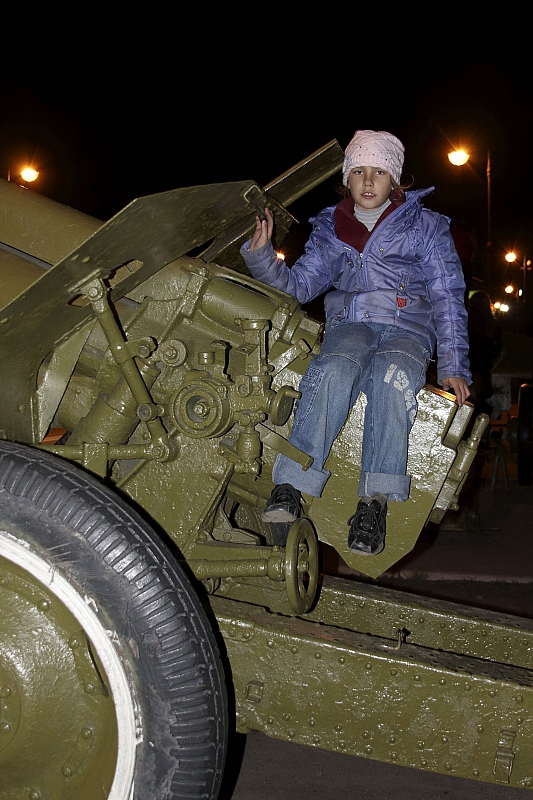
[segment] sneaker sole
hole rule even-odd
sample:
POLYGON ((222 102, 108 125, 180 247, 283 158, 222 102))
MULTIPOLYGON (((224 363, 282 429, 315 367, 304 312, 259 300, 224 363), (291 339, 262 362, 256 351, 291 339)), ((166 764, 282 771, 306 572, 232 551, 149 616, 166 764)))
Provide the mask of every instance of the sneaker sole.
POLYGON ((374 552, 372 552, 355 547, 348 546, 349 550, 354 553, 359 555, 368 556, 374 556, 380 554, 384 549, 385 545, 383 544, 379 549, 374 552))
POLYGON ((287 523, 297 521, 295 520, 299 518, 297 516, 281 509, 275 509, 263 512, 261 519, 266 522, 273 523, 279 523, 283 522, 287 523))

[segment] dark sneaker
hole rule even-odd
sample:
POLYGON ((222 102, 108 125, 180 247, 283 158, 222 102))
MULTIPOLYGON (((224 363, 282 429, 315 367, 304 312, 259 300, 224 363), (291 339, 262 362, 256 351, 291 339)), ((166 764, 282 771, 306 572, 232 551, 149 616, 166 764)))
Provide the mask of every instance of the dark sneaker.
POLYGON ((353 551, 363 555, 375 555, 380 553, 385 547, 387 503, 382 504, 377 500, 371 500, 367 502, 360 500, 355 513, 348 521, 350 528, 348 539, 348 547, 353 551))
POLYGON ((282 523, 293 522, 300 516, 301 510, 301 494, 289 484, 280 484, 274 488, 262 514, 261 520, 271 523, 282 523))

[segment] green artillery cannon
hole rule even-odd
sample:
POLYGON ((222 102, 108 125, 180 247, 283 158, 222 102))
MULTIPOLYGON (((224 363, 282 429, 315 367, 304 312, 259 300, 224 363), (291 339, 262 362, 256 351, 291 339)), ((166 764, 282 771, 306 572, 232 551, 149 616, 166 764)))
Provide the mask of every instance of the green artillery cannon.
POLYGON ((319 542, 332 546, 351 567, 375 578, 411 550, 425 524, 455 507, 487 419, 481 416, 471 427, 471 406, 457 407, 452 396, 427 385, 421 393, 409 450, 410 500, 391 509, 386 549, 371 560, 346 550, 346 524, 359 471, 365 397, 361 394, 326 463, 332 475, 322 499, 306 497, 305 516, 291 527, 284 547, 261 520, 276 453, 283 452, 309 466, 309 458, 287 442, 300 377, 320 345, 321 325, 307 316, 294 299, 246 276, 237 249, 253 227, 256 213, 268 205, 274 213, 279 241, 293 220, 286 206, 340 168, 343 153, 333 141, 261 190, 253 181, 186 188, 136 200, 105 224, 4 181, 0 186, 0 800, 151 800, 157 798, 216 798, 224 768, 228 724, 243 732, 254 728, 274 737, 409 766, 524 787, 533 787, 533 759, 529 736, 533 712, 532 623, 320 575, 319 542))

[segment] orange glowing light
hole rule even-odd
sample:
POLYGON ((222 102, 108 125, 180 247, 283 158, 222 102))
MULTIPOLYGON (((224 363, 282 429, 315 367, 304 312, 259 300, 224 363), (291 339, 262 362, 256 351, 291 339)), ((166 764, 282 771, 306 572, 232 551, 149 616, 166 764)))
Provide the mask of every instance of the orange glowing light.
POLYGON ((22 169, 20 174, 23 180, 27 182, 32 182, 36 180, 40 173, 31 167, 26 167, 22 169))
POLYGON ((461 149, 448 153, 448 158, 451 163, 456 166, 461 166, 465 164, 469 159, 469 153, 461 149))

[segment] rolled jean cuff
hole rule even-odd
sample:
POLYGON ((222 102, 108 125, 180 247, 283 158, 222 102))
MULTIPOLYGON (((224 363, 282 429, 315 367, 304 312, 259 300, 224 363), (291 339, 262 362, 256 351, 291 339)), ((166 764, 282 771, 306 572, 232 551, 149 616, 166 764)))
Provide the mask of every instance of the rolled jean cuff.
POLYGON ((387 495, 389 500, 402 502, 408 499, 409 496, 411 476, 407 475, 361 472, 358 493, 360 497, 372 496, 374 494, 380 494, 387 495))
POLYGON ((312 467, 304 471, 301 465, 286 456, 280 454, 277 458, 272 473, 272 479, 274 484, 278 485, 284 483, 288 483, 296 489, 307 494, 317 497, 321 496, 324 486, 330 476, 331 472, 324 470, 315 470, 312 467))

